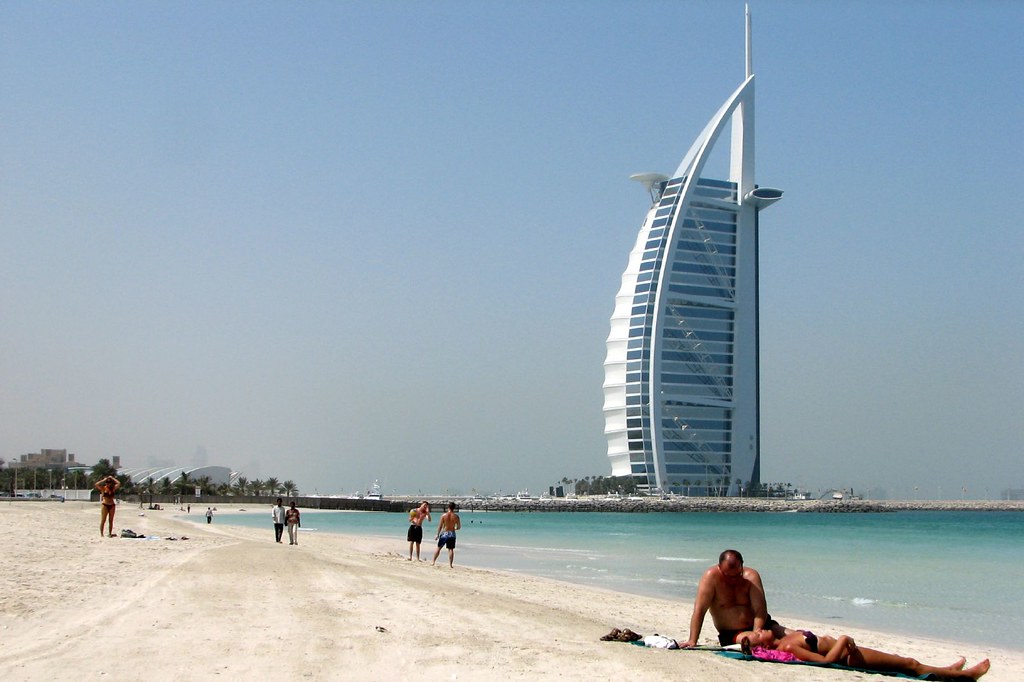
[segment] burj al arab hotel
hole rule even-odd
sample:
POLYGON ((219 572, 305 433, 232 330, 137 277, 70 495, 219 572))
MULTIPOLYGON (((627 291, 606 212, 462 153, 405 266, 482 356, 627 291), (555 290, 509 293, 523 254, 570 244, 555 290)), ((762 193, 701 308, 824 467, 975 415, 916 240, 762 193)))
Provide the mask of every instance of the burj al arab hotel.
POLYGON ((689 495, 734 495, 760 481, 759 441, 758 290, 758 232, 760 211, 781 198, 783 192, 754 184, 754 104, 755 78, 752 70, 750 14, 746 14, 746 77, 705 126, 671 177, 651 172, 632 176, 647 187, 652 201, 631 252, 615 302, 605 360, 604 403, 605 427, 613 476, 632 476, 641 492, 682 492, 689 495), (716 147, 729 132, 728 179, 705 177, 705 167, 716 147))

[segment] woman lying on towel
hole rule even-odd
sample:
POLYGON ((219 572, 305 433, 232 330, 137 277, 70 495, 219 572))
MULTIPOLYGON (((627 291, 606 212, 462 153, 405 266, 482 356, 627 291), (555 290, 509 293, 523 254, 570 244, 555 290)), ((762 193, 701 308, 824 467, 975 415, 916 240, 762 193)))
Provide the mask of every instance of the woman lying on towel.
POLYGON ((838 637, 820 636, 805 630, 792 630, 777 640, 769 629, 757 633, 749 631, 736 636, 744 653, 760 659, 782 661, 800 661, 818 663, 836 663, 854 668, 883 672, 895 672, 915 676, 935 674, 941 677, 964 677, 977 680, 991 668, 987 658, 971 668, 965 668, 966 662, 964 658, 949 666, 939 667, 923 664, 915 659, 857 646, 852 637, 844 635, 838 637))

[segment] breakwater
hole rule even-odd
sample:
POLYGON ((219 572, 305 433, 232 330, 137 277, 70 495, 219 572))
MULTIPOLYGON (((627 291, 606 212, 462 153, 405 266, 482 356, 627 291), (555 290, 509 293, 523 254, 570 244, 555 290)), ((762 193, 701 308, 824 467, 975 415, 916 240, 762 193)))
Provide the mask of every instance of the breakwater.
MULTIPOLYGON (((534 499, 496 498, 447 498, 426 496, 436 514, 453 500, 461 511, 556 512, 581 512, 655 513, 660 512, 701 513, 757 512, 778 513, 782 512, 825 513, 881 513, 903 511, 991 511, 1024 512, 1024 501, 884 501, 862 500, 789 500, 779 499, 679 497, 664 499, 651 497, 633 498, 608 498, 602 497, 534 499)), ((406 512, 419 502, 421 498, 402 498, 373 500, 313 497, 296 499, 299 506, 326 509, 406 512)))
POLYGON ((861 500, 793 500, 737 498, 676 498, 668 499, 648 498, 602 498, 519 500, 455 500, 462 510, 533 512, 554 511, 645 513, 660 512, 710 512, 719 513, 737 512, 874 513, 905 511, 1024 511, 1024 501, 883 501, 861 500))
MULTIPOLYGON (((429 501, 435 514, 443 510, 449 501, 455 501, 460 511, 553 512, 580 512, 654 513, 661 512, 698 513, 760 512, 771 513, 789 512, 818 513, 881 513, 903 511, 991 511, 1024 512, 1024 501, 974 500, 879 501, 875 500, 805 500, 752 498, 674 497, 664 499, 653 497, 619 498, 609 497, 553 498, 535 499, 446 497, 427 495, 423 497, 396 497, 385 499, 371 499, 313 496, 297 496, 285 499, 294 502, 301 508, 312 509, 406 513, 424 499, 429 501)), ((272 506, 277 496, 209 496, 186 502, 201 510, 207 506, 225 505, 259 508, 272 506)), ((166 508, 176 509, 185 504, 173 496, 145 495, 146 504, 159 503, 166 508)), ((125 498, 138 503, 138 495, 125 498)))

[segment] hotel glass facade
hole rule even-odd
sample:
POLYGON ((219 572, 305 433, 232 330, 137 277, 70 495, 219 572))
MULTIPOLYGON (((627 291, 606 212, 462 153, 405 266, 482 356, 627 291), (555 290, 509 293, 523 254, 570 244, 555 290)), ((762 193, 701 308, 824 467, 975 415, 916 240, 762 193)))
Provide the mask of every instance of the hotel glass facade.
POLYGON ((753 77, 748 68, 747 78, 706 127, 672 177, 652 174, 633 176, 647 185, 653 200, 625 269, 612 318, 605 364, 604 409, 612 476, 631 475, 641 490, 679 492, 692 495, 733 495, 759 480, 757 301, 757 234, 759 210, 780 198, 782 192, 753 185, 753 77), (732 123, 730 180, 702 177, 701 172, 720 135, 732 123))

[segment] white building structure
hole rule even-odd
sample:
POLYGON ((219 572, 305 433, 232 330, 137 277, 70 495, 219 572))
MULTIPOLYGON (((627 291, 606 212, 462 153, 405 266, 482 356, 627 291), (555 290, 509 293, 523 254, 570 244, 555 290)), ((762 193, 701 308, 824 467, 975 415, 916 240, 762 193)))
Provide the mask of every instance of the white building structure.
POLYGON ((633 476, 640 490, 681 492, 700 495, 737 494, 752 483, 759 483, 758 310, 758 211, 781 198, 781 190, 756 187, 754 180, 754 75, 752 70, 750 16, 746 15, 746 77, 706 125, 672 176, 649 173, 632 176, 646 186, 653 200, 626 266, 612 316, 605 363, 604 401, 605 429, 613 476, 633 476), (729 179, 710 179, 703 174, 716 145, 726 130, 730 132, 729 179))

